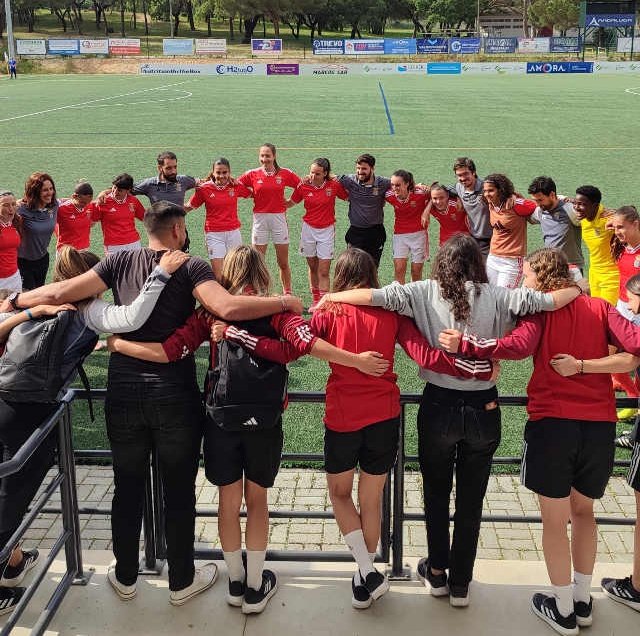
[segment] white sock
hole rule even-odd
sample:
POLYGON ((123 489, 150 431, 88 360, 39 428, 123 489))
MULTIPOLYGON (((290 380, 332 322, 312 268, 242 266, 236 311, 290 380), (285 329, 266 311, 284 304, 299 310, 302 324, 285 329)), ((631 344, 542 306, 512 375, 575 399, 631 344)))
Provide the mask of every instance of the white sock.
POLYGON ((552 587, 554 596, 556 597, 556 602, 559 613, 564 617, 569 616, 573 611, 573 584, 562 586, 553 585, 552 587))
MULTIPOLYGON (((363 585, 364 583, 361 578, 360 573, 358 570, 355 575, 355 584, 358 585, 363 585)), ((375 561, 376 554, 375 552, 373 553, 369 553, 369 557, 371 562, 373 566, 375 570, 375 565, 374 561, 375 561)))
POLYGON ((247 563, 246 586, 256 590, 260 589, 262 582, 262 576, 266 552, 265 550, 259 551, 247 550, 247 563))
POLYGON ((590 592, 592 581, 592 575, 583 574, 576 571, 574 572, 573 587, 573 597, 575 601, 583 602, 588 604, 590 600, 590 592))
POLYGON ((364 538, 363 532, 360 528, 349 533, 344 536, 345 541, 351 552, 358 566, 360 573, 365 577, 374 570, 364 538))
POLYGON ((224 560, 227 566, 229 579, 231 581, 244 581, 245 577, 245 572, 244 565, 242 561, 242 549, 231 552, 227 551, 223 551, 224 560))

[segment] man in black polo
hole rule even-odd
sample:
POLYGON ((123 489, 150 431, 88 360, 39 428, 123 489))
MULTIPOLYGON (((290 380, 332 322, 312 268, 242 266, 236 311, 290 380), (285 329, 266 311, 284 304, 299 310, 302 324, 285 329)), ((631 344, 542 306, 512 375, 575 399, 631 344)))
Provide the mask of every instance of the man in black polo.
POLYGON ((158 201, 167 201, 184 207, 184 201, 187 191, 196 187, 198 180, 191 176, 178 174, 176 154, 170 151, 164 151, 157 156, 157 166, 158 174, 135 183, 132 194, 137 195, 143 194, 147 196, 152 204, 158 201))

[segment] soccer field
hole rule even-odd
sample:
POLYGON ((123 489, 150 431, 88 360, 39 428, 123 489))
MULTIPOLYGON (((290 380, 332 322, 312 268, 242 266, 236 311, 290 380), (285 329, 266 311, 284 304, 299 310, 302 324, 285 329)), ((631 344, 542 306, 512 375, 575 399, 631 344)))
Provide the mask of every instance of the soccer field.
MULTIPOLYGON (((351 172, 356 155, 367 151, 377 156, 376 172, 385 176, 400 168, 410 170, 419 182, 453 182, 452 163, 456 156, 467 155, 474 159, 481 175, 500 171, 510 176, 519 191, 524 193, 533 176, 552 175, 562 193, 573 194, 577 186, 590 183, 603 190, 605 204, 611 207, 638 202, 635 170, 640 163, 640 77, 596 75, 461 76, 229 77, 55 76, 20 76, 19 81, 0 80, 0 150, 5 158, 0 185, 20 193, 27 174, 40 169, 53 175, 59 196, 67 196, 78 179, 90 180, 96 191, 109 186, 113 175, 128 171, 136 180, 155 173, 155 154, 169 148, 178 154, 180 172, 205 177, 213 159, 223 155, 230 160, 234 176, 257 165, 257 147, 266 140, 277 145, 279 163, 303 175, 314 157, 327 156, 336 174, 351 172), (389 108, 385 111, 383 91, 389 108)), ((321 415, 318 407, 292 405, 286 417, 286 446, 288 450, 320 450, 322 436, 321 415)), ((289 211, 294 291, 310 302, 304 259, 296 254, 303 207, 298 206, 289 211)), ((324 365, 308 358, 292 365, 291 390, 322 389, 327 375, 324 365)), ((501 454, 519 454, 524 414, 520 409, 505 409, 501 454)), ((500 384, 501 394, 523 394, 530 371, 529 363, 505 364, 500 384)), ((77 445, 92 448, 105 441, 101 423, 91 424, 84 415, 77 422, 77 445)), ((423 386, 403 352, 397 354, 397 366, 402 390, 420 391, 423 386)), ((193 254, 204 256, 202 209, 188 215, 193 254)), ((104 386, 105 353, 94 354, 88 364, 96 386, 104 386)), ((337 250, 343 246, 347 205, 338 202, 337 250)), ((380 271, 383 284, 392 280, 391 248, 388 240, 380 271)), ((239 202, 245 240, 249 240, 251 221, 250 201, 239 202)), ((413 411, 409 408, 408 449, 415 449, 413 411)), ((540 245, 539 228, 529 230, 530 248, 540 245)), ((94 228, 93 241, 96 253, 102 253, 99 228, 94 228)), ((393 218, 387 205, 386 224, 390 236, 393 218)), ((437 223, 432 223, 431 245, 434 252, 437 223)), ((270 270, 275 273, 272 248, 269 254, 270 270)))

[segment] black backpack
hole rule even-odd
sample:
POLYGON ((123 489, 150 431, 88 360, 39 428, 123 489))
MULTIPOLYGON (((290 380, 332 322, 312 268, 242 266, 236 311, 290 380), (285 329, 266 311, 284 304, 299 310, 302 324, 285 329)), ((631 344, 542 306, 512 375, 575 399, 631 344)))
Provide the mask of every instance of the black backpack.
POLYGON ((54 403, 61 398, 61 391, 72 381, 75 371, 78 371, 86 388, 89 389, 88 382, 81 364, 84 359, 93 349, 97 340, 97 335, 86 327, 75 311, 62 311, 55 316, 29 320, 18 325, 9 334, 4 351, 0 357, 0 399, 17 402, 54 403))
MULTIPOLYGON (((217 344, 211 343, 211 355, 212 359, 205 388, 205 405, 208 416, 221 428, 228 431, 253 431, 271 428, 279 423, 286 400, 288 377, 288 371, 286 365, 269 361, 256 356, 235 342, 224 340, 217 344), (213 352, 217 352, 213 363, 213 352)), ((268 317, 234 324, 239 328, 247 330, 251 335, 262 335, 278 338, 277 334, 271 325, 268 317)))

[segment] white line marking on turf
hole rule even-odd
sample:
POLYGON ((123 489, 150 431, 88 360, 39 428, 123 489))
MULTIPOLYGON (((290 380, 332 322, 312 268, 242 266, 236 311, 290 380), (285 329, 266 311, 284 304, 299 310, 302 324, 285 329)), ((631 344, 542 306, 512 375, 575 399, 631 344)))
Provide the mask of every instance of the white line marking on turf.
POLYGON ((640 91, 640 87, 631 87, 626 89, 625 88, 625 92, 630 94, 639 95, 640 95, 640 92, 634 92, 636 91, 640 91))
POLYGON ((99 98, 76 104, 61 106, 16 116, 0 119, 0 123, 26 118, 72 108, 76 108, 109 100, 116 99, 133 95, 155 91, 162 90, 183 84, 194 80, 185 80, 185 81, 174 83, 152 88, 143 89, 102 98, 99 98))
MULTIPOLYGON (((149 104, 167 102, 172 102, 189 98, 194 94, 188 91, 177 89, 172 92, 180 93, 184 93, 184 95, 176 97, 161 99, 155 99, 127 102, 117 103, 95 104, 90 104, 83 106, 78 106, 75 108, 96 108, 118 106, 130 106, 144 104, 149 104)), ((167 88, 162 90, 168 90, 167 88)))
MULTIPOLYGON (((369 150, 381 152, 442 151, 500 151, 521 152, 523 147, 469 147, 465 146, 449 147, 373 147, 367 146, 369 150)), ((17 149, 21 150, 32 149, 87 149, 94 150, 117 149, 155 149, 165 146, 161 144, 149 145, 133 145, 129 146, 117 145, 35 145, 0 145, 0 149, 17 149)), ((640 151, 640 146, 630 147, 597 147, 593 146, 585 147, 527 147, 527 151, 547 152, 552 151, 592 151, 596 150, 603 151, 640 151)), ((290 151, 317 151, 317 147, 292 147, 278 146, 279 150, 290 151)), ((322 147, 328 151, 360 151, 362 147, 322 147)), ((196 145, 192 144, 188 146, 171 146, 177 150, 188 150, 196 148, 210 148, 210 145, 196 145)), ((240 151, 255 150, 255 146, 247 147, 227 147, 226 151, 240 151)), ((69 132, 73 136, 76 132, 69 132)))

